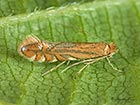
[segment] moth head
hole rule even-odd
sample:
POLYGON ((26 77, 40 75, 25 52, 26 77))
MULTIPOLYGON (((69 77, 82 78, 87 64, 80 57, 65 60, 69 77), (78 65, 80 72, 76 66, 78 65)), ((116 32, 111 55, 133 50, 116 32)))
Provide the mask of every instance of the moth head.
POLYGON ((18 47, 18 51, 21 56, 23 56, 31 61, 32 61, 36 58, 36 54, 41 51, 43 47, 41 42, 37 37, 29 36, 27 37, 26 38, 26 39, 21 42, 18 47))

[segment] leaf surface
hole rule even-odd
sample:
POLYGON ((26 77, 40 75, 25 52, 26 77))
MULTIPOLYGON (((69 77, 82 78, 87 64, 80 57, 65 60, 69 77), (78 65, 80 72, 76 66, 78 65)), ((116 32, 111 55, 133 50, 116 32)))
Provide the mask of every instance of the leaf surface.
MULTIPOLYGON (((110 0, 98 1, 100 0, 92 2, 77 3, 66 6, 62 6, 58 8, 38 10, 30 13, 25 12, 24 9, 22 9, 24 14, 20 14, 13 16, 1 17, 0 20, 0 89, 0 105, 139 105, 140 103, 140 1, 136 0, 110 0), (42 72, 46 71, 60 63, 61 62, 51 63, 43 63, 31 62, 25 59, 18 54, 17 49, 18 44, 28 35, 34 35, 38 36, 42 40, 46 40, 50 42, 101 42, 103 41, 108 43, 115 42, 119 50, 110 60, 115 66, 123 71, 122 73, 116 71, 111 68, 106 59, 101 60, 89 66, 78 76, 76 74, 80 68, 84 66, 83 64, 74 67, 64 73, 60 72, 68 65, 65 64, 57 69, 57 70, 43 77, 41 75, 42 72)), ((1 16, 4 16, 2 12, 1 11, 1 16)))

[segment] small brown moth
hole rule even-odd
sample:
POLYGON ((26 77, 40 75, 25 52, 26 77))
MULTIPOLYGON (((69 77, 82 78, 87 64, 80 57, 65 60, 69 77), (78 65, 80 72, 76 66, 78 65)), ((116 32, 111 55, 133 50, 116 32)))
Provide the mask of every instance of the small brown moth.
MULTIPOLYGON (((85 42, 87 43, 81 42, 57 42, 59 43, 51 42, 41 41, 40 39, 35 36, 27 36, 26 39, 21 42, 18 47, 18 51, 21 56, 23 56, 31 61, 44 62, 49 62, 64 61, 50 70, 42 74, 42 76, 43 76, 56 69, 67 61, 76 60, 81 60, 65 68, 62 72, 63 72, 74 66, 81 64, 85 64, 83 68, 77 73, 79 73, 87 67, 88 65, 93 63, 101 59, 106 58, 110 62, 108 58, 109 57, 116 53, 117 51, 115 44, 113 43, 108 44, 103 42, 85 42)), ((113 68, 116 69, 116 68, 110 63, 113 68)))

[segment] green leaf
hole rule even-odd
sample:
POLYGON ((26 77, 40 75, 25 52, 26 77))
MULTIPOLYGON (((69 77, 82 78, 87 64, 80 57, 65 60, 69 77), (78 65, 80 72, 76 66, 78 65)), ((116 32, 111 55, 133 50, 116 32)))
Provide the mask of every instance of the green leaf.
POLYGON ((136 0, 109 0, 99 1, 100 0, 92 2, 78 3, 71 4, 57 8, 39 10, 27 14, 24 9, 20 8, 23 14, 12 16, 4 17, 0 18, 0 105, 139 105, 140 103, 140 34, 140 1, 136 0), (110 60, 115 66, 124 72, 121 73, 112 69, 106 59, 101 60, 91 65, 84 70, 79 76, 75 75, 83 65, 83 64, 74 67, 64 73, 60 72, 68 65, 65 64, 55 71, 43 77, 41 75, 42 72, 46 71, 60 63, 60 62, 53 63, 49 63, 45 62, 43 63, 31 62, 25 59, 18 54, 17 49, 18 44, 28 35, 32 34, 38 36, 42 40, 46 40, 52 42, 101 42, 103 41, 108 43, 115 42, 119 50, 110 60))
POLYGON ((67 5, 74 2, 74 3, 78 2, 83 3, 91 1, 95 1, 93 0, 81 0, 83 1, 79 0, 0 0, 0 17, 15 15, 17 14, 28 13, 34 12, 38 10, 43 10, 47 8, 58 7, 64 5, 62 6, 67 5))

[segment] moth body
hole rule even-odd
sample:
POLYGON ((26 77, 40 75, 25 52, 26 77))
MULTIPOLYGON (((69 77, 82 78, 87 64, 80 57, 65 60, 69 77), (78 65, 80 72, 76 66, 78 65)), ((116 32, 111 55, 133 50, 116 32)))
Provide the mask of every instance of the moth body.
POLYGON ((44 62, 53 62, 60 61, 77 60, 82 60, 96 58, 106 56, 110 56, 116 53, 117 51, 115 44, 113 43, 108 44, 103 42, 83 42, 75 42, 65 43, 67 42, 53 43, 53 42, 51 43, 43 41, 34 36, 28 36, 27 38, 20 43, 18 47, 18 51, 21 56, 23 56, 31 61, 44 62))

